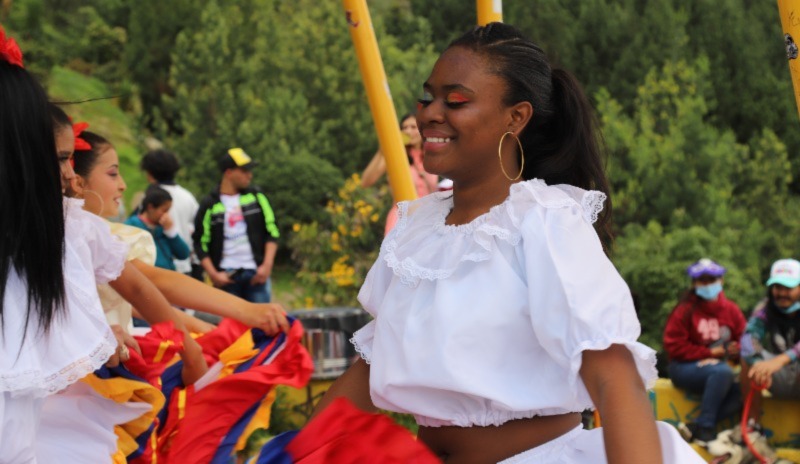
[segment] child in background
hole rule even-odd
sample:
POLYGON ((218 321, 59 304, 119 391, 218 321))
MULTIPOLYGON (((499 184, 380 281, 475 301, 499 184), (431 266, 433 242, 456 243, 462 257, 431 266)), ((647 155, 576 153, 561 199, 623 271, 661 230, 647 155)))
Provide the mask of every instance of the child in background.
POLYGON ((188 246, 178 233, 178 230, 168 212, 172 205, 172 197, 167 191, 152 184, 147 190, 142 201, 139 214, 132 216, 125 221, 126 224, 146 230, 152 234, 157 250, 156 266, 175 271, 176 267, 174 263, 175 259, 187 259, 191 253, 188 246))

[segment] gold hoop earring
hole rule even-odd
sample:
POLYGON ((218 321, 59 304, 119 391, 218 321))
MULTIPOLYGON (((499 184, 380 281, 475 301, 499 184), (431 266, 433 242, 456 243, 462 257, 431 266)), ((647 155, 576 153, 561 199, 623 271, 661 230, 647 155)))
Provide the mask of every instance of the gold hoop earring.
MULTIPOLYGON (((103 217, 102 214, 104 210, 104 201, 100 194, 95 191, 88 189, 84 189, 85 194, 86 193, 91 193, 93 194, 99 199, 100 203, 100 211, 98 212, 91 211, 87 209, 86 210, 98 216, 103 217)), ((85 195, 81 195, 81 198, 85 200, 85 195)))
POLYGON ((522 175, 524 168, 524 151, 519 138, 511 132, 507 130, 503 135, 500 140, 498 148, 498 156, 500 164, 501 169, 504 175, 507 179, 511 181, 515 181, 519 179, 522 175), (505 137, 510 134, 513 136, 517 142, 520 151, 521 165, 519 173, 514 178, 510 177, 503 167, 502 156, 502 145, 505 137))

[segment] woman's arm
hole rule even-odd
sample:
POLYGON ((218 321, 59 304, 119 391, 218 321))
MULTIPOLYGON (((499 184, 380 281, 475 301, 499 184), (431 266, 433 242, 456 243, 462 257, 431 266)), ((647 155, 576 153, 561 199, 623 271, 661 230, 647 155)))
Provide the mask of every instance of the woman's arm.
POLYGON ((661 446, 650 402, 629 350, 624 345, 613 345, 607 349, 600 351, 584 351, 580 375, 602 419, 605 446, 608 462, 614 464, 628 464, 645 463, 660 464, 662 460, 661 446))
POLYGON ((258 328, 271 335, 281 331, 288 332, 289 326, 284 310, 280 305, 272 303, 260 304, 254 304, 214 287, 205 284, 195 279, 180 273, 148 265, 137 259, 131 261, 136 268, 159 289, 168 300, 175 305, 235 319, 249 326, 258 328))
POLYGON ((310 419, 317 415, 334 400, 339 397, 344 397, 351 401, 355 406, 367 412, 374 413, 379 411, 372 402, 369 391, 369 366, 363 359, 359 358, 350 368, 334 382, 316 406, 314 411, 311 416, 310 419))
POLYGON ((365 188, 370 187, 376 183, 386 172, 387 168, 385 159, 381 151, 379 149, 375 154, 370 162, 363 172, 361 186, 365 188))
POLYGON ((181 355, 184 362, 182 376, 185 384, 192 384, 204 374, 208 368, 199 345, 189 334, 186 327, 165 298, 153 284, 130 262, 126 262, 121 274, 116 280, 109 282, 110 286, 137 309, 150 324, 172 321, 176 328, 184 333, 184 350, 181 355))

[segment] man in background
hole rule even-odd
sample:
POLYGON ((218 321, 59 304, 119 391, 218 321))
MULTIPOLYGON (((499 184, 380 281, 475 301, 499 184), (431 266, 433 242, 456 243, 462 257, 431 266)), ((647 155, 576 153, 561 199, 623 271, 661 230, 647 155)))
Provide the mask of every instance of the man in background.
POLYGON ((194 248, 203 268, 215 286, 254 303, 270 302, 271 297, 271 283, 270 278, 277 249, 278 230, 273 211, 266 196, 260 190, 250 187, 253 175, 252 170, 257 164, 240 148, 233 148, 226 151, 219 160, 221 179, 219 186, 201 201, 195 220, 194 248))

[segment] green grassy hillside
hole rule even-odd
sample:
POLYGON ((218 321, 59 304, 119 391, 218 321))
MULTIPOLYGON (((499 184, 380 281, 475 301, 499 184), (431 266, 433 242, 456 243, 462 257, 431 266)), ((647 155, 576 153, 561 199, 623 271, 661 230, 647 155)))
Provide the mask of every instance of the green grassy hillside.
MULTIPOLYGON (((90 124, 89 130, 108 138, 114 145, 120 157, 121 171, 127 184, 127 189, 125 193, 126 206, 130 212, 130 200, 134 193, 141 191, 146 187, 146 181, 138 166, 141 155, 146 151, 138 135, 136 120, 117 106, 115 98, 64 105, 63 108, 76 123, 84 121, 90 124)), ((55 67, 50 74, 48 84, 48 91, 52 100, 58 102, 69 102, 108 97, 113 94, 106 85, 99 80, 62 67, 55 67)))

